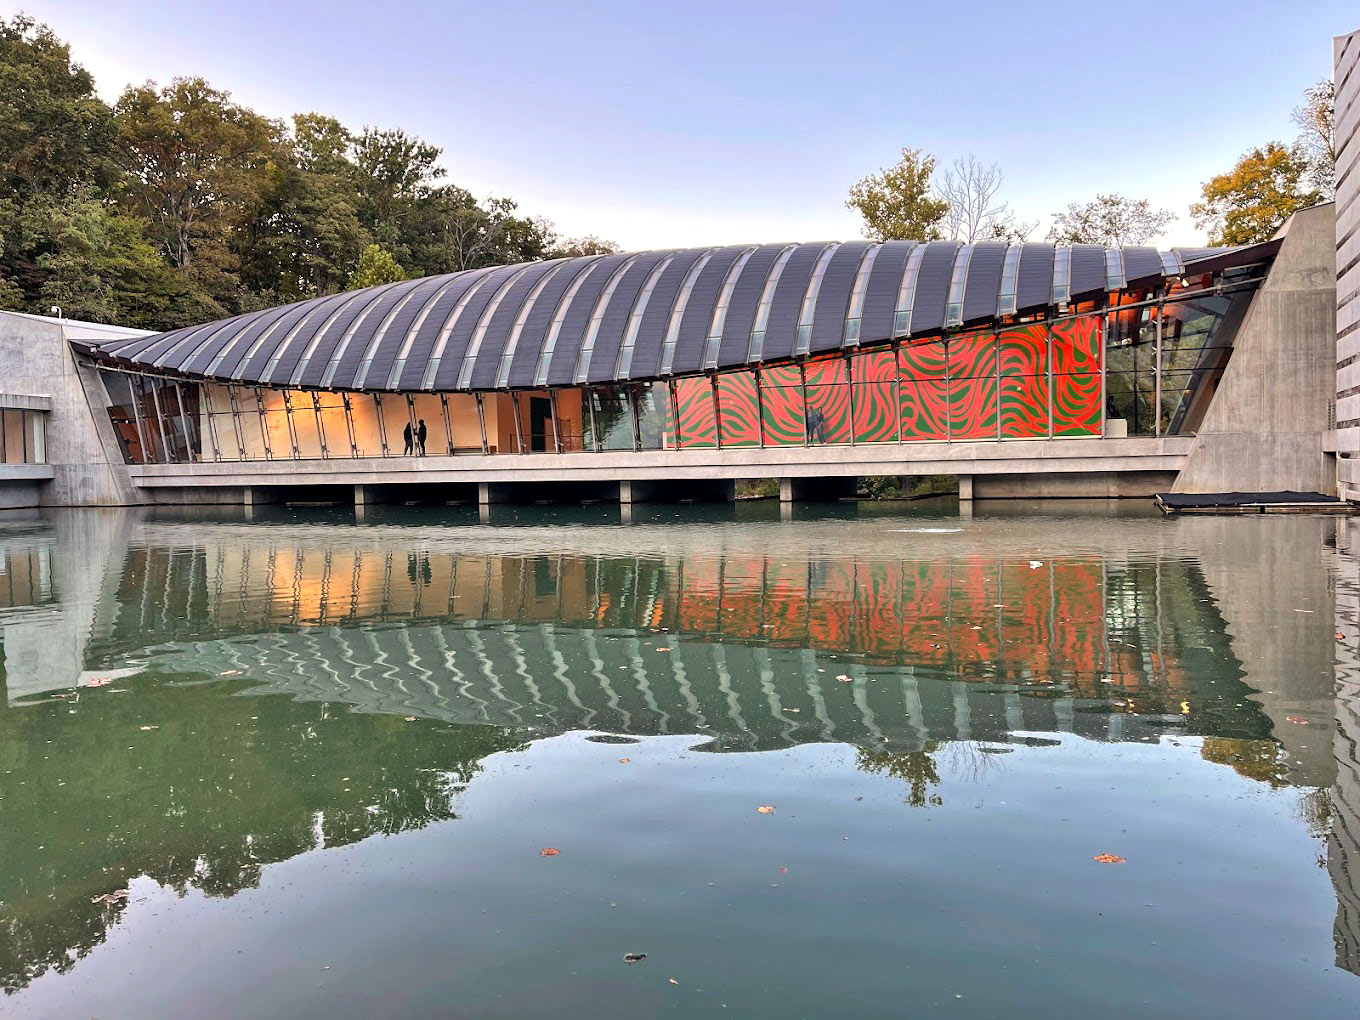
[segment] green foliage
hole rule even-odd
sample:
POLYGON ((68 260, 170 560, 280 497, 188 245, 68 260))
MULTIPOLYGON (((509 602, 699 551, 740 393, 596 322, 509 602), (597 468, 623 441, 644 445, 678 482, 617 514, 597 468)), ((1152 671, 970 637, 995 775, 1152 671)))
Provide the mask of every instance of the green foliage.
POLYGON ((918 149, 903 148, 901 158, 897 164, 866 176, 851 187, 846 206, 860 213, 864 222, 863 229, 866 236, 879 241, 897 239, 925 241, 938 239, 941 235, 940 226, 951 208, 948 201, 933 195, 931 179, 936 165, 936 159, 918 149))
POLYGON ((737 499, 766 499, 778 496, 779 487, 777 478, 760 478, 758 479, 744 479, 736 481, 735 492, 737 499))
POLYGON ((557 241, 547 255, 552 258, 574 257, 617 253, 621 250, 615 242, 602 239, 594 235, 588 235, 580 238, 568 238, 557 241))
POLYGON ((401 130, 367 127, 357 134, 324 113, 300 113, 288 124, 265 119, 200 78, 176 79, 162 89, 153 82, 127 89, 112 110, 95 93, 93 80, 49 29, 21 15, 0 22, 0 307, 44 313, 56 303, 68 314, 153 329, 164 329, 379 282, 569 254, 617 250, 597 237, 559 243, 550 222, 522 215, 509 197, 478 198, 446 180, 439 148, 401 130))
POLYGON ((1048 241, 1060 244, 1100 244, 1108 247, 1145 245, 1176 219, 1175 214, 1170 209, 1154 209, 1146 199, 1133 200, 1116 194, 1101 194, 1088 203, 1071 203, 1066 211, 1054 214, 1054 222, 1047 235, 1048 241))
POLYGON ((365 249, 354 272, 350 275, 346 289, 351 290, 380 285, 400 281, 406 278, 401 266, 396 261, 391 254, 377 244, 369 244, 365 249))
POLYGON ((874 476, 864 476, 860 482, 860 489, 868 499, 894 499, 902 497, 900 477, 893 475, 876 475, 874 476))
POLYGON ((1288 147, 1272 141, 1264 148, 1254 148, 1241 158, 1231 171, 1214 177, 1202 187, 1203 200, 1189 207, 1197 226, 1209 232, 1209 243, 1213 245, 1239 245, 1269 240, 1294 211, 1317 204, 1323 197, 1321 191, 1311 183, 1312 166, 1306 152, 1298 145, 1288 147))

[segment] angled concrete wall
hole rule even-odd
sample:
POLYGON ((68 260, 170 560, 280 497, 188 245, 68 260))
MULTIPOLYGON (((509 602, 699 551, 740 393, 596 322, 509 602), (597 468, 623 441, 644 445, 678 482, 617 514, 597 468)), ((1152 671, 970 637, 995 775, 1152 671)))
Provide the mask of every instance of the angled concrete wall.
POLYGON ((1174 488, 1178 492, 1264 491, 1289 490, 1336 492, 1335 457, 1331 454, 1335 389, 1336 274, 1333 206, 1325 205, 1296 213, 1286 225, 1284 241, 1265 282, 1253 299, 1235 339, 1232 355, 1174 488))
POLYGON ((1342 496, 1349 499, 1360 499, 1360 30, 1334 38, 1334 80, 1336 84, 1334 134, 1336 156, 1335 237, 1336 259, 1336 362, 1338 479, 1342 496))
POLYGON ((0 311, 0 389, 49 397, 52 401, 46 429, 46 460, 53 468, 52 479, 39 485, 39 499, 43 506, 116 506, 145 502, 133 488, 109 427, 97 425, 94 415, 106 413, 107 397, 97 373, 77 365, 61 324, 54 321, 0 311))

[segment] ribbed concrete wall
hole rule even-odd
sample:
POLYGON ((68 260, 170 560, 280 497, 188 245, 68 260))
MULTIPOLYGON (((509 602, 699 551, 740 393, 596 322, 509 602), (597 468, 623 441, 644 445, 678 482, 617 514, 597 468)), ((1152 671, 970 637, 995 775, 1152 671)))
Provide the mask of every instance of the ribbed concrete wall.
POLYGON ((1336 353, 1337 371, 1336 436, 1339 492, 1345 498, 1360 499, 1360 30, 1334 39, 1334 50, 1336 178, 1335 235, 1337 274, 1337 346, 1336 353))

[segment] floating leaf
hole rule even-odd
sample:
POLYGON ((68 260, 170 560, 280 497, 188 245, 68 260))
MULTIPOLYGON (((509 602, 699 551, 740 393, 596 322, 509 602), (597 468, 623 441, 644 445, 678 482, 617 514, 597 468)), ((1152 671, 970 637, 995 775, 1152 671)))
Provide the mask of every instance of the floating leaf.
POLYGON ((667 646, 657 647, 656 651, 661 652, 669 652, 673 649, 667 646))
POLYGON ((644 960, 648 957, 646 953, 626 953, 623 959, 626 963, 630 964, 644 960))
POLYGON ((631 762, 631 759, 627 757, 623 757, 617 760, 622 764, 627 764, 631 762))
POLYGON ((413 722, 417 720, 417 716, 408 716, 404 717, 404 721, 413 722))
POLYGON ((240 675, 241 670, 231 669, 222 671, 217 675, 221 676, 233 676, 240 675))
POLYGON ((545 857, 552 857, 560 854, 560 850, 556 848, 547 847, 540 850, 540 856, 545 857))
POLYGON ((143 725, 138 728, 142 731, 150 731, 158 729, 158 725, 143 725))
POLYGON ((667 980, 673 985, 677 985, 679 984, 678 980, 672 977, 667 980))
POLYGON ((1305 717, 1297 715, 1289 715, 1285 717, 1286 721, 1294 724, 1307 725, 1309 724, 1309 720, 1305 717))
POLYGON ((128 898, 129 894, 128 889, 120 889, 91 898, 91 903, 100 903, 111 904, 128 898))
POLYGON ((851 676, 843 674, 839 674, 836 678, 839 682, 846 683, 854 681, 851 676))
POLYGON ((93 678, 87 682, 87 686, 94 687, 98 687, 108 685, 114 682, 112 678, 93 678))
POLYGON ((763 814, 772 814, 776 811, 773 805, 762 805, 757 807, 757 812, 763 814))
POLYGON ((1093 860, 1100 863, 1124 863, 1127 859, 1121 856, 1107 853, 1103 853, 1093 857, 1093 860))

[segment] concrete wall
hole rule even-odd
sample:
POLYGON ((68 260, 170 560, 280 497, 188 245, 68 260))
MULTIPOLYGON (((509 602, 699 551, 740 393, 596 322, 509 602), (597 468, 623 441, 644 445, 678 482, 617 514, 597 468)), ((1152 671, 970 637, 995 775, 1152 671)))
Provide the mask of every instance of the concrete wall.
POLYGON ((1177 477, 1175 472, 1134 471, 1130 472, 1092 472, 1076 474, 1038 474, 1022 476, 973 475, 973 498, 1149 498, 1156 493, 1170 491, 1177 477))
POLYGON ((1181 492, 1302 490, 1336 492, 1334 459, 1330 456, 1334 386, 1335 302, 1335 254, 1332 229, 1333 209, 1328 205, 1299 212, 1286 224, 1284 241, 1268 276, 1253 299, 1235 339, 1231 358, 1173 491, 1181 492))
POLYGON ((1336 446, 1338 454, 1338 480, 1343 497, 1360 500, 1360 30, 1334 39, 1335 118, 1334 122, 1337 184, 1335 214, 1336 298, 1336 446))
POLYGON ((5 390, 49 397, 53 405, 46 424, 46 461, 53 466, 53 478, 39 487, 42 505, 63 506, 105 506, 134 504, 143 501, 132 486, 105 415, 108 400, 97 372, 77 365, 60 323, 0 311, 0 384, 5 390), (97 426, 95 414, 105 416, 97 426))

